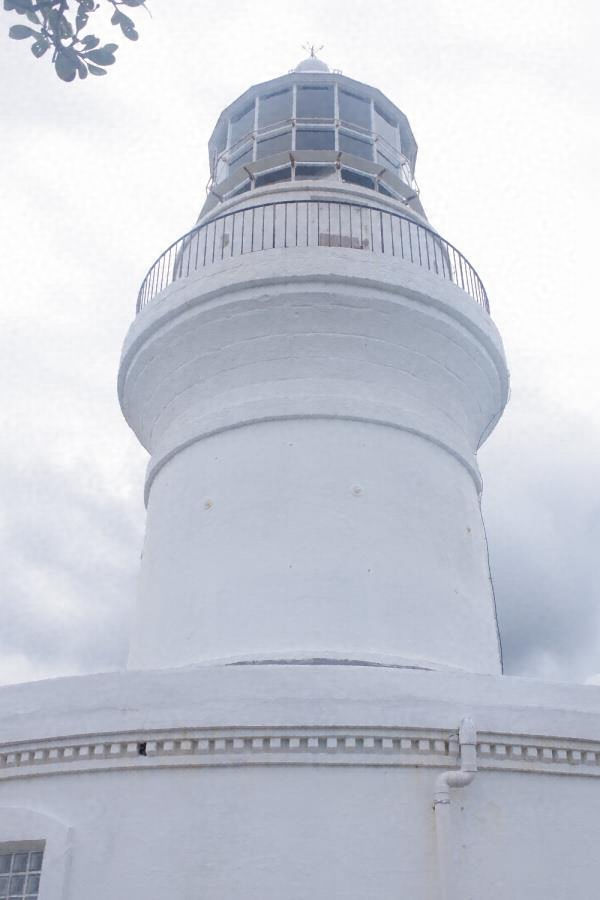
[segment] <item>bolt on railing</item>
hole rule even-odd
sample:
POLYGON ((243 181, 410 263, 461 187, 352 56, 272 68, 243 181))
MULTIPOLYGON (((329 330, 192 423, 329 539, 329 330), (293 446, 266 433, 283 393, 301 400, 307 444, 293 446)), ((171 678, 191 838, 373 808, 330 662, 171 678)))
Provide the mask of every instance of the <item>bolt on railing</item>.
POLYGON ((150 268, 142 284, 137 301, 137 312, 172 283, 214 263, 249 253, 289 247, 342 247, 401 258, 429 271, 461 288, 489 313, 489 304, 483 284, 473 267, 455 247, 429 228, 401 214, 367 206, 338 201, 290 200, 252 206, 224 214, 194 228, 169 246, 150 268))

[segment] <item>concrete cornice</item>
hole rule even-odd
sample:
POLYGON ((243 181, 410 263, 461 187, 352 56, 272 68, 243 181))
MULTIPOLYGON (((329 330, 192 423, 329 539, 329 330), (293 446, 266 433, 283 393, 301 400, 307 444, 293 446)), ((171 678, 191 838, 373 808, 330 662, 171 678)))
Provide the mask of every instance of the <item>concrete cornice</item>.
MULTIPOLYGON (((491 318, 457 287, 407 264, 389 265, 380 259, 357 259, 355 251, 334 251, 317 258, 310 257, 312 272, 310 276, 296 274, 297 265, 306 255, 303 251, 275 250, 257 258, 250 276, 248 267, 222 264, 213 268, 209 276, 204 272, 176 283, 159 299, 143 309, 131 328, 124 347, 119 376, 119 398, 127 418, 126 384, 141 348, 148 342, 159 340, 162 333, 179 323, 189 332, 191 318, 213 320, 222 307, 228 322, 236 314, 245 314, 251 303, 264 305, 264 292, 277 292, 281 295, 302 292, 308 297, 331 292, 348 288, 374 310, 376 303, 411 304, 444 316, 446 321, 458 324, 464 336, 483 347, 498 380, 499 405, 504 406, 508 393, 508 380, 499 337, 491 318)), ((207 413, 193 421, 187 415, 183 428, 179 426, 152 447, 152 457, 145 488, 146 503, 154 477, 175 454, 199 440, 234 427, 296 417, 339 418, 405 428, 449 451, 467 470, 480 492, 481 481, 474 455, 466 436, 442 421, 434 439, 422 413, 396 410, 378 401, 371 406, 350 396, 345 404, 339 396, 328 397, 322 395, 310 402, 305 398, 295 404, 289 396, 283 400, 263 398, 259 404, 252 403, 207 413)), ((492 424, 486 421, 487 432, 492 424)))
MULTIPOLYGON (((365 728, 338 725, 327 728, 281 727, 181 729, 163 731, 147 730, 78 736, 67 736, 54 740, 43 740, 0 746, 0 779, 109 770, 240 765, 329 765, 446 767, 458 764, 458 745, 456 737, 441 729, 365 728)), ((478 769, 487 770, 600 777, 600 742, 500 733, 481 733, 477 747, 478 769)))
POLYGON ((118 386, 121 399, 128 368, 139 347, 159 329, 183 314, 189 315, 196 306, 205 307, 237 293, 241 296, 251 288, 264 289, 270 286, 300 284, 309 289, 312 282, 317 289, 325 284, 339 284, 347 288, 374 290, 390 295, 398 302, 410 300, 436 310, 458 322, 482 343, 504 376, 503 395, 505 399, 509 393, 502 342, 498 331, 491 318, 463 291, 454 284, 396 257, 361 256, 354 250, 321 247, 316 255, 313 248, 290 248, 269 250, 252 255, 252 268, 245 256, 214 264, 172 284, 140 312, 130 327, 123 346, 118 386), (302 269, 310 263, 310 273, 302 269))

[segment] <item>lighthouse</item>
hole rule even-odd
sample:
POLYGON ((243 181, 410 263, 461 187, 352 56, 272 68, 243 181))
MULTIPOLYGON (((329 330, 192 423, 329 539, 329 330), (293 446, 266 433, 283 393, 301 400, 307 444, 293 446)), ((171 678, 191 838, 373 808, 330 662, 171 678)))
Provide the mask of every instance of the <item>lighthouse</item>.
POLYGON ((508 377, 501 339, 490 317, 486 292, 472 264, 427 221, 415 182, 416 143, 406 116, 379 91, 336 72, 312 55, 288 74, 249 89, 221 114, 210 140, 211 187, 197 225, 156 260, 141 287, 137 315, 124 344, 118 389, 124 415, 151 457, 146 479, 147 523, 130 667, 145 668, 219 662, 304 662, 388 665, 498 673, 502 665, 480 504, 481 481, 475 453, 499 419, 507 397, 508 377))
POLYGON ((124 416, 149 454, 145 485, 147 519, 129 661, 125 670, 0 688, 0 896, 17 900, 240 900, 401 900, 591 900, 600 881, 600 689, 592 686, 549 684, 504 675, 483 522, 477 451, 499 420, 508 396, 508 368, 484 286, 472 262, 427 218, 415 179, 417 145, 405 114, 377 89, 333 71, 313 53, 287 74, 250 88, 221 113, 209 142, 211 182, 196 225, 160 253, 143 280, 119 365, 118 392, 124 416))

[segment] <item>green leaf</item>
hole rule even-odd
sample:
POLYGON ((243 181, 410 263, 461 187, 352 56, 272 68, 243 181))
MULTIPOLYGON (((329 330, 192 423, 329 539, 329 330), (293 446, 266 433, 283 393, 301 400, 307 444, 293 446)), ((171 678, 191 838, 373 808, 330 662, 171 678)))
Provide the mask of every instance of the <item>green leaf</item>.
POLYGON ((15 11, 19 14, 23 14, 30 10, 32 5, 32 0, 4 0, 4 9, 10 11, 15 11))
POLYGON ((31 45, 31 51, 36 58, 40 58, 49 49, 49 42, 42 38, 31 45))
POLYGON ((118 49, 118 45, 113 43, 109 43, 105 45, 104 45, 103 49, 111 53, 113 53, 118 49))
POLYGON ((111 24, 119 25, 124 32, 126 28, 135 28, 135 24, 131 18, 118 10, 115 11, 111 19, 111 24))
POLYGON ((115 61, 114 55, 111 51, 107 51, 106 47, 101 47, 84 53, 85 57, 93 62, 103 66, 112 65, 115 61))
POLYGON ((54 62, 56 73, 63 81, 70 82, 74 80, 76 76, 78 67, 78 63, 76 55, 65 50, 62 50, 58 52, 54 62))
POLYGON ((31 16, 35 14, 31 11, 32 0, 4 0, 4 10, 15 11, 17 15, 21 16, 26 15, 31 21, 31 16))
POLYGON ((60 22, 60 31, 61 37, 68 38, 74 35, 73 28, 71 24, 67 18, 63 15, 60 22))
POLYGON ((105 75, 107 74, 106 70, 94 65, 87 63, 87 67, 90 74, 98 76, 105 75))
POLYGON ((56 33, 60 33, 63 16, 59 14, 57 10, 51 7, 48 11, 47 26, 49 30, 56 33))
POLYGON ((98 46, 100 42, 99 38, 93 35, 87 35, 82 38, 82 42, 85 46, 88 51, 98 46))
POLYGON ((38 32, 27 26, 21 25, 13 25, 9 30, 9 36, 14 39, 19 40, 25 39, 32 36, 37 36, 38 32))
POLYGON ((134 41, 138 40, 139 35, 136 29, 132 26, 126 26, 122 25, 121 28, 124 36, 128 39, 134 41))
POLYGON ((87 23, 89 17, 87 13, 80 8, 77 13, 76 18, 76 30, 78 31, 82 29, 87 23))
POLYGON ((129 7, 136 7, 143 6, 145 2, 145 0, 121 0, 124 6, 125 5, 129 7))
POLYGON ((80 80, 87 78, 88 73, 87 68, 84 62, 80 59, 77 59, 77 69, 80 80))

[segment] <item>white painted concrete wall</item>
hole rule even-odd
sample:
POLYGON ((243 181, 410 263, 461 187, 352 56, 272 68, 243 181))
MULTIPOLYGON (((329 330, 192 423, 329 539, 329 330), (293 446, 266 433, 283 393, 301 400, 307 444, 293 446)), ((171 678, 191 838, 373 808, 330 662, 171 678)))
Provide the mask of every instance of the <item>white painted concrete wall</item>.
POLYGON ((195 443, 172 459, 156 479, 150 497, 140 588, 142 602, 133 639, 130 665, 166 665, 232 657, 245 659, 318 658, 372 659, 492 670, 497 659, 496 637, 489 595, 489 575, 477 494, 470 474, 449 454, 424 439, 396 428, 351 421, 290 419, 230 430, 195 443))
POLYGON ((152 455, 147 485, 148 513, 137 622, 132 641, 130 667, 170 666, 219 659, 288 659, 305 658, 364 659, 495 672, 499 669, 498 640, 480 508, 476 450, 499 416, 507 397, 507 375, 500 339, 488 315, 455 286, 400 260, 320 247, 257 252, 177 283, 140 313, 126 341, 120 375, 120 396, 125 416, 152 455))
MULTIPOLYGON (((158 897, 265 900, 388 897, 439 900, 432 799, 435 775, 458 762, 440 751, 464 714, 471 714, 479 727, 478 773, 472 786, 451 795, 460 900, 505 900, 510 897, 538 900, 590 900, 600 877, 598 802, 600 798, 600 688, 537 684, 518 679, 341 666, 234 666, 198 669, 93 676, 5 688, 0 693, 0 834, 19 840, 24 815, 11 815, 12 807, 27 807, 64 824, 71 869, 60 885, 42 880, 41 900, 103 900, 107 895, 135 900, 158 897), (115 748, 146 737, 150 756, 118 754, 115 748), (282 747, 293 733, 305 742, 301 748, 282 747), (306 735, 320 735, 320 747, 309 747, 306 735), (44 760, 20 759, 27 752, 44 753, 44 760), (73 753, 80 745, 94 748, 89 756, 73 753), (351 745, 352 737, 365 746, 359 751, 351 745)), ((36 839, 44 838, 43 820, 38 820, 36 839)))

